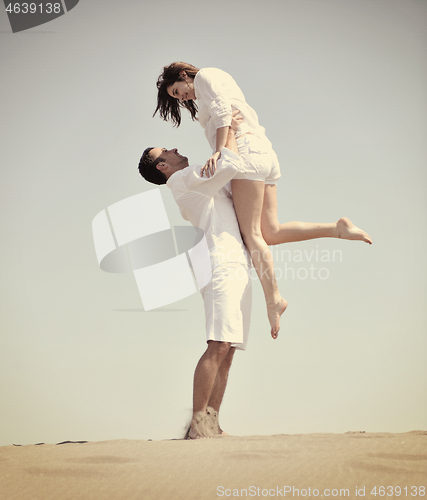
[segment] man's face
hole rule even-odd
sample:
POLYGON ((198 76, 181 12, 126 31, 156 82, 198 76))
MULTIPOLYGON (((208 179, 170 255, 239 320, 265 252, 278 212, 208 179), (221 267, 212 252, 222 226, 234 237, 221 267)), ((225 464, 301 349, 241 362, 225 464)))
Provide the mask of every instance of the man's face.
POLYGON ((149 153, 151 161, 155 161, 159 156, 163 159, 165 163, 171 167, 173 171, 181 170, 189 165, 188 158, 179 154, 177 148, 169 150, 165 148, 153 148, 149 153))

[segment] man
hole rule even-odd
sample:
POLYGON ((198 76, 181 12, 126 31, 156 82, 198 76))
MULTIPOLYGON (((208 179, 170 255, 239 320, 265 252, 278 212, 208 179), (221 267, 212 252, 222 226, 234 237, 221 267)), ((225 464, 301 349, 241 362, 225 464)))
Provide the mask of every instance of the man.
POLYGON ((193 391, 193 414, 191 423, 186 437, 193 439, 210 437, 224 433, 219 426, 218 416, 235 350, 246 348, 250 322, 251 302, 250 259, 241 237, 230 191, 230 180, 239 172, 244 172, 244 165, 239 157, 235 135, 240 119, 234 116, 228 131, 226 147, 222 149, 216 172, 208 172, 202 177, 200 165, 189 166, 188 158, 179 154, 177 149, 148 148, 144 152, 139 165, 139 171, 145 179, 156 184, 167 184, 170 189, 180 209, 183 218, 204 231, 209 250, 212 278, 201 290, 204 302, 206 322, 207 348, 197 365, 194 376, 193 391))

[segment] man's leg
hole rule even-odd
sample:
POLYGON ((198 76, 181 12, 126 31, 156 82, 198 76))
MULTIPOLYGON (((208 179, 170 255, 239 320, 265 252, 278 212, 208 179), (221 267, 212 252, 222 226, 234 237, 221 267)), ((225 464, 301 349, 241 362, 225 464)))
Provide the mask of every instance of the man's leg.
POLYGON ((229 372, 235 351, 235 347, 231 347, 228 353, 224 359, 218 371, 208 404, 207 411, 208 409, 208 414, 212 423, 214 434, 224 434, 219 425, 218 417, 219 411, 223 398, 227 383, 229 372))
POLYGON ((222 363, 231 349, 231 344, 227 342, 208 341, 208 348, 200 359, 195 369, 193 388, 193 416, 188 436, 192 439, 207 437, 211 437, 213 434, 210 427, 210 422, 207 418, 206 411, 218 373, 222 363))

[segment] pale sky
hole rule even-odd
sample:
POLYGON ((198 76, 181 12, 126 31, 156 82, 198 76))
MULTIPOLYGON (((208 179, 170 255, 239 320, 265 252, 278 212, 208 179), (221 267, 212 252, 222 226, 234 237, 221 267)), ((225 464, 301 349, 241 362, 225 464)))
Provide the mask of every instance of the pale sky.
MULTIPOLYGON (((149 146, 176 147, 194 163, 203 163, 211 153, 202 128, 185 114, 179 130, 153 116, 156 94, 155 82, 163 66, 179 59, 200 67, 218 67, 232 74, 258 115, 281 162, 282 177, 278 185, 278 219, 332 222, 345 215, 370 234, 375 244, 324 239, 274 248, 279 288, 289 303, 278 341, 271 340, 260 284, 255 277, 251 334, 247 351, 236 353, 221 414, 221 426, 232 435, 359 431, 403 432, 427 428, 426 305, 427 189, 427 0, 288 0, 200 2, 82 0, 72 11, 50 23, 13 35, 4 9, 0 9, 1 119, 0 176, 1 230, 0 445, 72 440, 165 439, 180 437, 191 413, 193 369, 205 348, 203 304, 199 293, 159 310, 145 312, 132 274, 110 274, 99 270, 92 237, 92 221, 96 214, 114 203, 154 187, 141 179, 136 169, 142 151, 149 146), (322 270, 323 280, 316 274, 300 279, 311 265, 322 270)), ((167 187, 161 189, 172 225, 183 223, 167 187)))

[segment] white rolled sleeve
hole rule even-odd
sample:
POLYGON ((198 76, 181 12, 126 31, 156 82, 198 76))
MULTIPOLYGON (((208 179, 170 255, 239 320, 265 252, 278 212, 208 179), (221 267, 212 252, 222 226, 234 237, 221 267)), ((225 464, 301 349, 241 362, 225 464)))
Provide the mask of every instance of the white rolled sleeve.
POLYGON ((201 98, 205 102, 213 121, 216 129, 231 125, 232 111, 232 105, 228 95, 230 91, 230 88, 226 81, 218 78, 218 70, 211 68, 206 68, 199 71, 195 78, 195 88, 197 91, 198 98, 201 98))

